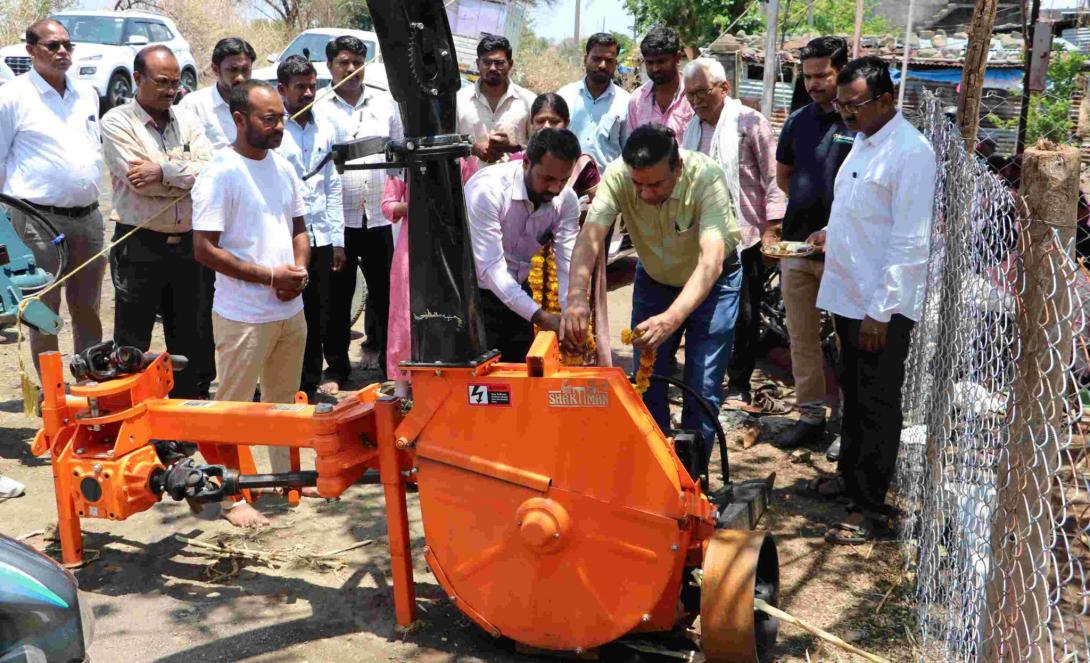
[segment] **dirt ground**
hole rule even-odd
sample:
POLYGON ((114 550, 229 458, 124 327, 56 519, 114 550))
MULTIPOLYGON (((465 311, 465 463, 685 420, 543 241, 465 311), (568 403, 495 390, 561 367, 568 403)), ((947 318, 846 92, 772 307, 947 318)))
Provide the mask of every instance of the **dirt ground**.
MULTIPOLYGON (((96 619, 92 658, 96 661, 397 661, 444 662, 557 660, 516 653, 511 643, 490 638, 446 600, 423 560, 424 538, 414 494, 409 496, 420 622, 407 633, 395 628, 389 582, 383 502, 378 485, 362 483, 349 490, 339 502, 308 501, 295 509, 268 500, 259 505, 272 519, 271 528, 245 535, 221 520, 198 519, 182 504, 165 502, 124 522, 85 520, 85 548, 94 560, 76 573, 82 589, 90 593, 96 619), (218 562, 180 540, 178 536, 207 540, 214 537, 256 550, 281 553, 290 562, 271 566, 218 562), (372 544, 333 556, 333 563, 319 565, 300 556, 342 549, 368 539, 372 544)), ((833 469, 822 454, 831 437, 813 449, 812 463, 791 464, 786 453, 762 442, 745 451, 738 441, 740 413, 724 410, 722 420, 727 424, 732 474, 737 481, 777 473, 775 495, 762 525, 775 533, 781 561, 781 608, 872 652, 896 661, 912 659, 908 582, 898 584, 900 554, 894 541, 854 547, 831 547, 821 539, 827 523, 841 515, 839 507, 796 494, 795 482, 833 469)), ((40 532, 56 521, 49 460, 31 457, 28 448, 40 422, 22 415, 14 330, 0 334, 0 472, 27 484, 27 496, 0 503, 0 531, 44 550, 51 545, 40 532)), ((778 661, 863 660, 824 644, 796 626, 782 625, 775 656, 778 661)), ((630 265, 622 264, 610 274, 616 284, 609 299, 616 358, 628 365, 631 356, 617 340, 630 312, 630 265)), ((758 363, 759 376, 790 384, 782 349, 758 363)), ((602 660, 629 661, 669 660, 618 648, 603 649, 602 660)), ((764 417, 760 422, 764 441, 791 423, 788 417, 764 417)), ((102 311, 108 339, 111 326, 113 293, 107 277, 102 311)), ((371 377, 358 370, 353 375, 353 386, 365 385, 371 377)), ((68 329, 61 335, 61 351, 72 351, 68 329)), ((163 348, 161 334, 157 333, 156 348, 163 348)))

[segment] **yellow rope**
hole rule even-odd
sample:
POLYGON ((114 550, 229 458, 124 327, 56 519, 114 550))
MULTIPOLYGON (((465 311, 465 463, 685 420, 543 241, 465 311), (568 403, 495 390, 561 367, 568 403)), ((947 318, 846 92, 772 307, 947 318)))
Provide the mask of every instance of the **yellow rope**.
MULTIPOLYGON (((100 251, 62 277, 57 278, 51 285, 35 295, 26 298, 19 302, 16 316, 17 338, 18 368, 23 398, 24 415, 28 417, 38 416, 38 387, 32 382, 27 374, 22 351, 23 334, 22 329, 22 321, 25 308, 33 301, 40 301, 41 297, 57 287, 90 264, 105 256, 115 247, 146 226, 153 220, 173 207, 183 199, 191 194, 187 192, 171 199, 161 208, 120 237, 109 243, 100 251)), ((289 117, 294 120, 308 111, 319 101, 334 93, 336 89, 352 78, 361 75, 365 68, 361 67, 320 95, 316 95, 316 99, 289 117)))

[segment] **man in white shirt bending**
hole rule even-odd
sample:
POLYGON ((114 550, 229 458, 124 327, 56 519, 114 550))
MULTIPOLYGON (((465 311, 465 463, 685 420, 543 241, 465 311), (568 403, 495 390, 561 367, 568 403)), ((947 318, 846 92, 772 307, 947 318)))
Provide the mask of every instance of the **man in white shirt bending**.
MULTIPOLYGON (((301 295, 308 281, 309 242, 305 221, 303 186, 289 162, 274 152, 284 138, 284 106, 276 90, 262 81, 247 81, 232 89, 229 101, 238 134, 231 148, 218 151, 192 189, 195 258, 217 272, 213 312, 213 326, 220 381, 216 400, 250 401, 260 381, 262 402, 293 403, 301 372, 307 332, 301 295)), ((269 522, 249 505, 242 503, 224 514, 236 526, 259 526, 269 522)), ((269 448, 272 472, 287 472, 290 466, 288 448, 269 448)), ((239 459, 230 457, 237 449, 213 449, 224 464, 238 468, 239 459)))
MULTIPOLYGON (((104 248, 104 225, 98 202, 103 165, 99 121, 99 100, 95 89, 68 74, 75 46, 63 25, 53 19, 42 19, 26 29, 26 49, 32 60, 31 71, 0 87, 0 181, 3 193, 30 203, 62 236, 68 253, 65 274, 89 260, 104 248)), ((41 301, 53 311, 59 311, 62 287, 72 322, 75 352, 79 352, 102 340, 99 305, 106 260, 101 256, 70 277, 63 285, 44 294, 41 301)), ((58 237, 51 236, 17 209, 10 210, 14 229, 24 238, 39 266, 59 277, 58 237)), ((29 339, 35 367, 40 353, 59 349, 57 337, 30 329, 29 339)))
POLYGON ((838 466, 846 496, 854 503, 853 513, 826 533, 827 542, 853 544, 870 539, 890 511, 884 501, 894 473, 902 426, 901 393, 911 331, 921 312, 925 290, 936 166, 933 150, 924 137, 897 111, 888 65, 876 56, 867 56, 848 63, 837 75, 837 99, 833 102, 849 129, 860 132, 836 177, 834 200, 827 228, 812 235, 810 240, 825 249, 826 261, 816 305, 834 314, 843 357, 841 384, 844 395, 841 450, 838 466))

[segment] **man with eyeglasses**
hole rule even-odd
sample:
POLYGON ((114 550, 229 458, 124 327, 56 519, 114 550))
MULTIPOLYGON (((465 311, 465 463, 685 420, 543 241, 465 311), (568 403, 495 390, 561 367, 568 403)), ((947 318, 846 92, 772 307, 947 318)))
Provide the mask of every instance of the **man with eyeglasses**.
POLYGON ((775 140, 770 123, 764 116, 729 96, 730 85, 719 61, 709 58, 697 58, 685 66, 683 73, 685 95, 696 114, 686 129, 681 144, 683 148, 709 155, 722 166, 741 233, 739 246, 742 269, 742 287, 729 372, 730 386, 726 400, 749 405, 751 400, 750 380, 755 367, 764 279, 761 244, 774 242, 770 230, 782 222, 785 205, 784 195, 775 181, 775 140))
POLYGON ((114 340, 120 344, 149 350, 156 315, 161 313, 168 352, 188 357, 187 369, 175 374, 171 395, 176 398, 209 398, 210 380, 206 380, 215 356, 212 339, 201 334, 200 299, 193 290, 201 269, 193 254, 192 207, 189 192, 213 152, 197 117, 176 108, 172 104, 181 84, 179 63, 169 48, 156 44, 140 50, 134 58, 135 98, 107 112, 101 120, 105 162, 111 176, 113 209, 110 217, 115 223, 114 241, 132 232, 126 240, 110 249, 110 266, 115 291, 114 340))
MULTIPOLYGON (((197 259, 217 273, 213 317, 217 364, 221 376, 215 399, 222 401, 250 401, 260 381, 262 403, 292 403, 300 383, 307 330, 301 295, 307 284, 310 246, 305 219, 304 186, 288 161, 276 152, 285 134, 285 109, 279 93, 265 82, 249 80, 231 89, 229 104, 236 127, 236 138, 231 148, 217 151, 193 188, 194 249, 197 259)), ((237 469, 251 462, 247 448, 201 448, 202 454, 211 461, 237 469)), ((266 525, 269 520, 243 501, 222 513, 229 522, 242 528, 266 525)), ((269 460, 273 472, 288 472, 290 460, 287 448, 269 448, 269 460)))
POLYGON ((846 495, 853 505, 851 515, 825 533, 830 543, 856 544, 870 539, 891 510, 884 502, 895 470, 902 428, 901 393, 912 328, 921 315, 925 290, 936 171, 935 154, 925 137, 898 112, 888 65, 876 56, 867 56, 848 63, 838 74, 836 106, 849 129, 859 133, 835 180, 835 194, 828 227, 813 234, 809 240, 826 252, 826 266, 816 304, 834 315, 843 357, 841 383, 844 396, 844 411, 838 469, 846 495))
POLYGON ((505 37, 485 34, 477 46, 477 64, 480 77, 474 85, 462 89, 457 93, 458 133, 469 135, 473 141, 472 158, 480 165, 488 165, 501 160, 509 154, 523 150, 529 138, 530 109, 535 97, 533 93, 511 82, 510 77, 514 64, 512 47, 505 37))
MULTIPOLYGON (((41 236, 19 210, 10 210, 13 225, 33 252, 39 267, 63 277, 99 253, 104 247, 104 222, 98 208, 102 164, 98 95, 93 88, 69 75, 74 46, 65 27, 53 19, 42 19, 26 29, 26 49, 32 60, 31 71, 0 87, 0 176, 3 194, 22 199, 38 210, 63 236, 68 255, 65 273, 58 274, 58 253, 51 237, 41 236)), ((76 353, 102 340, 102 327, 99 314, 102 281, 106 264, 105 258, 97 258, 67 279, 62 285, 42 295, 42 301, 53 311, 59 311, 62 288, 71 318, 76 353)), ((40 353, 59 349, 57 336, 29 330, 29 339, 35 367, 40 353)))
MULTIPOLYGON (((834 196, 834 179, 852 145, 853 135, 832 105, 836 95, 836 75, 847 63, 847 44, 841 37, 820 37, 810 41, 801 51, 800 56, 806 89, 813 102, 795 112, 787 119, 781 132, 776 154, 778 184, 788 197, 782 228, 782 240, 805 241, 811 234, 827 225, 834 196)), ((775 447, 786 449, 816 443, 823 438, 826 426, 826 399, 827 387, 821 341, 822 314, 815 304, 825 265, 820 253, 809 257, 785 258, 779 261, 781 293, 785 309, 798 418, 796 424, 771 442, 775 447)), ((813 487, 823 495, 833 496, 837 490, 838 480, 819 480, 813 487)))

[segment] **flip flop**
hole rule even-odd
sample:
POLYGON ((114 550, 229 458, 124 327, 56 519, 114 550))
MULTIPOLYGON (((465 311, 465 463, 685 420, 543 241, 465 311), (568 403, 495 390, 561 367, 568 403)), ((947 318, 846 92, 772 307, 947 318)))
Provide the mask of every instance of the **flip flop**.
POLYGON ((812 479, 801 486, 796 490, 799 494, 826 499, 834 499, 842 496, 845 492, 845 488, 842 480, 839 476, 823 476, 812 479))
POLYGON ((870 519, 859 513, 850 515, 842 521, 834 525, 827 530, 824 536, 826 542, 837 545, 859 545, 873 540, 875 536, 875 525, 870 519))
POLYGON ((330 380, 321 384, 318 388, 318 392, 324 395, 333 396, 338 395, 341 387, 340 381, 330 380))

